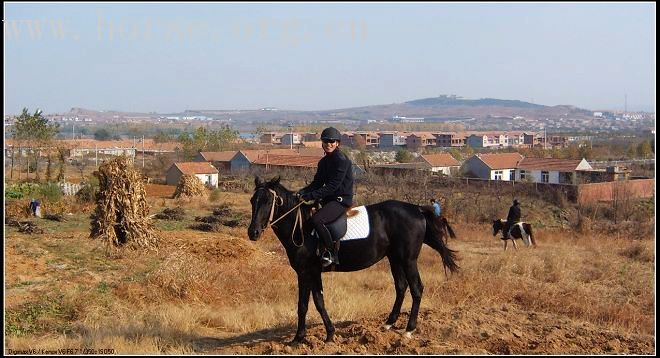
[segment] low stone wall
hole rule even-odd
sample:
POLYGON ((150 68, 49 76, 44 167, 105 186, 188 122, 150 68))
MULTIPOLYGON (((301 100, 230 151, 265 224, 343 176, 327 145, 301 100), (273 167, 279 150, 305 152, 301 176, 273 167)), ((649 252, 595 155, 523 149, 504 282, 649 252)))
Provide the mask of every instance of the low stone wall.
POLYGON ((613 201, 613 200, 650 198, 654 196, 655 179, 638 179, 636 180, 630 180, 609 182, 586 184, 578 185, 577 202, 583 204, 604 201, 613 201))

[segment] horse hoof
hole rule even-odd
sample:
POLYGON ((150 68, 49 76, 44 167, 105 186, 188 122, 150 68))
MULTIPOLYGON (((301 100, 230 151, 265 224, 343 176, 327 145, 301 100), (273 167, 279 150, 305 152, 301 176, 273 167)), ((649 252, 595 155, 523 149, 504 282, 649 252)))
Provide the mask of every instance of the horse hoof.
POLYGON ((408 339, 412 338, 412 331, 407 331, 402 335, 404 339, 408 339))
POLYGON ((392 327, 393 326, 389 324, 385 324, 382 326, 382 330, 385 331, 390 330, 392 327))
POLYGON ((288 345, 292 345, 294 346, 298 345, 304 341, 304 338, 298 337, 294 337, 288 344, 288 345))

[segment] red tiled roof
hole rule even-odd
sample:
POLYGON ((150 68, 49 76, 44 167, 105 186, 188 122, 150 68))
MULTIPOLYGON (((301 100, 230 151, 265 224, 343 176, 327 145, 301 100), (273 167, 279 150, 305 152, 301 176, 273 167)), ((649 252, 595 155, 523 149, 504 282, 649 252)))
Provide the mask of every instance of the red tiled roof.
POLYGON ((422 159, 429 163, 431 166, 436 167, 460 166, 460 163, 448 153, 437 153, 435 154, 421 155, 422 159))
POLYGON ((268 156, 264 155, 252 162, 255 164, 263 164, 279 166, 285 166, 308 167, 313 168, 317 167, 320 159, 319 157, 313 156, 287 155, 275 155, 269 154, 268 156))
POLYGON ((235 156, 238 151, 222 151, 220 152, 200 152, 200 154, 204 160, 209 161, 221 161, 228 162, 235 156))
POLYGON ((518 168, 528 170, 542 170, 555 171, 566 172, 575 171, 578 166, 581 162, 581 160, 562 159, 542 158, 532 158, 526 157, 519 163, 518 168))
POLYGON ((411 136, 415 136, 424 139, 435 139, 435 136, 430 132, 414 132, 409 135, 411 136))
POLYGON ((207 162, 177 162, 172 165, 175 166, 184 174, 219 174, 218 170, 209 163, 207 162))
POLYGON ((412 162, 408 163, 391 163, 377 164, 372 166, 372 167, 377 168, 382 168, 405 169, 428 169, 430 166, 430 164, 426 162, 412 162))
POLYGON ((241 150, 242 153, 247 157, 250 162, 253 162, 257 160, 261 157, 267 155, 271 156, 275 155, 296 156, 300 156, 300 154, 304 154, 304 156, 312 156, 316 157, 317 162, 324 154, 323 150, 318 148, 301 148, 300 153, 299 153, 297 148, 292 149, 280 149, 258 150, 241 150))
POLYGON ((476 154, 486 165, 492 169, 512 169, 517 167, 519 161, 523 160, 523 156, 518 153, 497 153, 491 154, 485 153, 487 154, 476 154))
MULTIPOLYGON (((301 154, 303 150, 307 150, 305 151, 312 149, 322 148, 322 141, 318 140, 320 141, 305 141, 303 142, 304 148, 300 148, 301 152, 301 154)), ((321 155, 323 155, 322 152, 321 155)))
MULTIPOLYGON (((129 148, 134 148, 138 151, 143 150, 143 145, 140 139, 132 140, 113 140, 103 141, 91 139, 79 139, 73 140, 54 140, 51 145, 54 147, 77 148, 82 149, 92 149, 129 148)), ((175 150, 175 148, 180 146, 180 144, 176 142, 155 143, 153 139, 145 139, 144 144, 144 150, 175 150)), ((11 139, 7 139, 4 145, 13 145, 13 140, 11 139)))

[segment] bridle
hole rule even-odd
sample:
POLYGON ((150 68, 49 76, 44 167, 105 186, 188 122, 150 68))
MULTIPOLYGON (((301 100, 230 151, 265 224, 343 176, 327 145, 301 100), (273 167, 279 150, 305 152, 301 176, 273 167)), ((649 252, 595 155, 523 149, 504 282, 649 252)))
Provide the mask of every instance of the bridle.
MULTIPOLYGON (((273 202, 271 207, 268 221, 266 225, 263 229, 264 231, 270 226, 272 226, 293 211, 297 209, 296 217, 291 235, 291 240, 293 244, 297 247, 301 247, 304 243, 304 235, 303 230, 302 215, 300 207, 304 202, 300 202, 291 209, 282 215, 278 219, 273 220, 275 213, 275 207, 283 205, 284 201, 282 197, 277 194, 275 190, 268 188, 268 191, 273 194, 273 202), (302 240, 299 244, 295 242, 294 237, 296 227, 298 227, 300 231, 302 240), (278 200, 279 198, 279 204, 276 204, 278 200)), ((262 189, 266 189, 264 188, 259 188, 256 190, 262 189)))

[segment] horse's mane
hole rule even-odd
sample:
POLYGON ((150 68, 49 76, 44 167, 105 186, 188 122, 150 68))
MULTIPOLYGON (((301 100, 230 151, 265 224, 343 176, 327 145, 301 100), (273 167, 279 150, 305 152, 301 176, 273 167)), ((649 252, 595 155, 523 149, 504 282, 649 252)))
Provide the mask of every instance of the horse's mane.
POLYGON ((293 194, 293 192, 285 187, 280 181, 280 177, 278 177, 272 179, 264 184, 266 188, 267 188, 282 192, 288 196, 293 194))
POLYGON ((283 185, 282 185, 280 181, 281 177, 275 177, 270 180, 266 181, 260 181, 260 178, 255 179, 261 182, 256 182, 256 186, 255 190, 259 188, 264 188, 274 190, 279 193, 279 194, 288 205, 293 205, 297 200, 293 197, 294 192, 288 189, 283 185))

